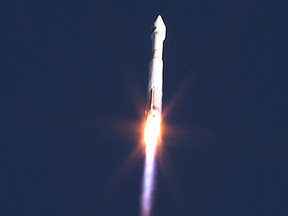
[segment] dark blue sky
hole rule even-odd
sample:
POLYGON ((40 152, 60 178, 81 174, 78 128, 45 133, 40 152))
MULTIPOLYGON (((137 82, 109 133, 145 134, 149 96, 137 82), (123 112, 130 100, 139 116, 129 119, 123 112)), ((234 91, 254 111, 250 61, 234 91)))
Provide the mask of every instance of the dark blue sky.
POLYGON ((210 0, 192 1, 102 1, 98 0, 61 1, 11 1, 1 5, 0 53, 1 131, 1 145, 0 216, 48 215, 59 216, 79 216, 138 215, 144 156, 138 150, 141 138, 141 125, 145 108, 149 59, 151 55, 150 29, 157 15, 161 14, 167 26, 167 35, 164 48, 164 95, 165 127, 161 153, 158 158, 158 171, 154 214, 160 216, 244 216, 283 216, 288 215, 287 132, 287 11, 285 5, 275 1, 214 1, 210 0))

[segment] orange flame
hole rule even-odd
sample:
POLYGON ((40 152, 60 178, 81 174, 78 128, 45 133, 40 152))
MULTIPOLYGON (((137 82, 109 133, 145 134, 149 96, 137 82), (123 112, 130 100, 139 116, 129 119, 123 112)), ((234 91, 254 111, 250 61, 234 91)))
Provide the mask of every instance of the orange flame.
POLYGON ((144 140, 146 147, 146 152, 147 156, 152 154, 152 156, 155 152, 158 141, 159 142, 161 131, 161 117, 159 113, 157 112, 151 112, 147 117, 144 132, 144 140))

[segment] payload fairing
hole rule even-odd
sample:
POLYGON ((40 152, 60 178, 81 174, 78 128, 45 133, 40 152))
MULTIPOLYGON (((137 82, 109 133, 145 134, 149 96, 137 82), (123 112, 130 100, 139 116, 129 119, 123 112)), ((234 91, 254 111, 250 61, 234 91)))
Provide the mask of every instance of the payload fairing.
POLYGON ((148 97, 148 106, 146 112, 146 116, 153 115, 161 116, 162 108, 162 95, 163 77, 163 58, 162 60, 163 52, 163 43, 166 37, 166 27, 161 16, 159 15, 156 20, 153 26, 152 31, 151 37, 152 41, 152 58, 150 62, 149 71, 148 97))

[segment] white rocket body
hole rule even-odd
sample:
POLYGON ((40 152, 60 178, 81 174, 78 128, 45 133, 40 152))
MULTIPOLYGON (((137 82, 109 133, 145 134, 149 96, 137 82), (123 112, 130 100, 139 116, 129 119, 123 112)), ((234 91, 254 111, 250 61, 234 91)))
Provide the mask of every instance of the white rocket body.
POLYGON ((152 58, 150 62, 149 69, 149 73, 148 96, 148 105, 146 113, 147 114, 158 112, 160 115, 162 111, 162 97, 163 75, 163 58, 162 60, 163 52, 163 43, 165 39, 166 35, 166 27, 163 21, 161 16, 159 15, 156 20, 153 26, 151 37, 152 41, 152 58))

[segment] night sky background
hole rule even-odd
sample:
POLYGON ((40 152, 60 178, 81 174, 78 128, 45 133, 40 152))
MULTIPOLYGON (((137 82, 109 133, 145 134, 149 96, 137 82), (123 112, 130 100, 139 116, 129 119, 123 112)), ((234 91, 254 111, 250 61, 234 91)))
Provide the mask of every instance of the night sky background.
POLYGON ((151 26, 159 13, 168 27, 164 48, 164 119, 163 140, 158 160, 154 216, 288 216, 287 102, 287 37, 287 8, 284 3, 273 1, 221 1, 204 0, 188 1, 155 1, 149 0, 119 1, 97 0, 43 1, 2 1, 0 9, 0 93, 1 97, 0 132, 0 216, 50 215, 59 216, 128 216, 139 215, 141 186, 144 158, 141 140, 141 133, 147 94, 148 68, 151 55, 151 26))

